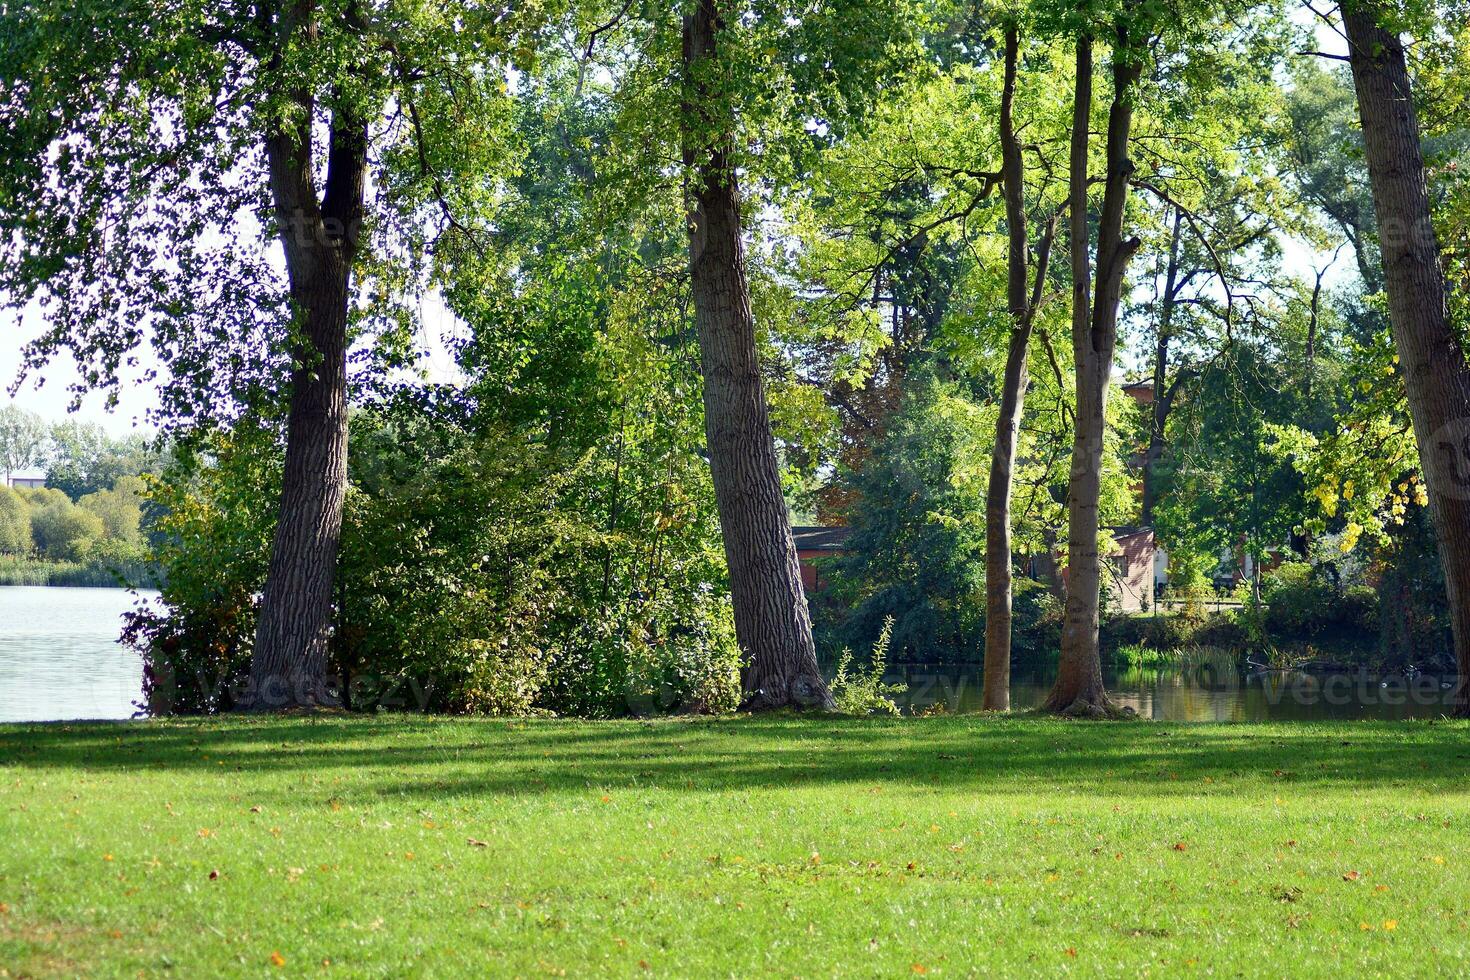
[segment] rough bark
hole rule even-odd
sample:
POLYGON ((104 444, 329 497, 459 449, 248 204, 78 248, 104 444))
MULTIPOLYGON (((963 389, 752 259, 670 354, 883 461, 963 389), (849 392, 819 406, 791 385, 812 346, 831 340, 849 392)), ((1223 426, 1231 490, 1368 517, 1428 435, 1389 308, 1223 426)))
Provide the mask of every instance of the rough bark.
POLYGON ((806 600, 784 497, 760 371, 741 229, 738 182, 729 158, 729 120, 713 116, 701 74, 715 56, 720 22, 715 0, 702 0, 685 20, 683 56, 687 80, 684 111, 684 160, 689 177, 688 202, 692 290, 702 366, 708 451, 731 586, 737 639, 747 661, 743 673, 744 708, 751 710, 793 707, 833 708, 833 701, 818 668, 806 600))
MULTIPOLYGON (((319 200, 313 176, 310 123, 314 108, 309 94, 298 92, 299 122, 268 134, 265 147, 272 195, 296 317, 285 462, 276 529, 259 613, 248 689, 239 706, 253 710, 274 710, 335 704, 338 698, 325 676, 333 613, 332 595, 347 477, 347 334, 352 266, 361 226, 366 165, 367 125, 350 110, 337 109, 331 121, 325 184, 319 200)), ((283 13, 280 29, 285 37, 293 31, 312 32, 304 3, 283 13)))
POLYGON ((1470 539, 1470 366, 1449 322, 1445 281, 1433 228, 1417 119, 1401 37, 1380 26, 1377 6, 1362 2, 1345 9, 1344 16, 1377 223, 1391 325, 1406 386, 1410 410, 1446 582, 1459 677, 1455 695, 1455 714, 1470 714, 1470 539))
POLYGON ((1128 38, 1121 26, 1114 47, 1112 72, 1113 88, 1106 139, 1107 168, 1097 234, 1095 295, 1090 295, 1089 229, 1087 201, 1093 39, 1082 35, 1077 42, 1076 98, 1071 139, 1070 175, 1073 294, 1073 342, 1076 373, 1076 425, 1068 498, 1068 578, 1058 677, 1045 703, 1046 710, 1082 716, 1105 716, 1117 713, 1103 686, 1098 643, 1101 573, 1099 501, 1107 398, 1110 384, 1124 271, 1139 243, 1137 239, 1124 240, 1121 230, 1133 167, 1127 153, 1132 120, 1131 92, 1141 67, 1127 58, 1128 38))

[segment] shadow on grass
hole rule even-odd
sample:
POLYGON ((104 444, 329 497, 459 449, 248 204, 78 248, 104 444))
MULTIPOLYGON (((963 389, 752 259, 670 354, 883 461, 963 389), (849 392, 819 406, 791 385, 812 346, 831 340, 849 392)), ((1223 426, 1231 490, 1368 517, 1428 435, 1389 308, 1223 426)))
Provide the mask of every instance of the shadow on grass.
POLYGON ((496 794, 517 795, 625 788, 699 792, 829 785, 907 784, 990 793, 1095 792, 1118 796, 1195 795, 1204 779, 1276 781, 1332 788, 1395 786, 1432 792, 1464 791, 1470 771, 1470 727, 1462 722, 1367 722, 1211 725, 1066 722, 1031 718, 966 716, 903 720, 794 717, 602 722, 477 720, 401 716, 386 718, 215 719, 211 720, 0 727, 0 766, 84 772, 167 771, 226 779, 307 773, 352 772, 348 795, 445 797, 496 794))

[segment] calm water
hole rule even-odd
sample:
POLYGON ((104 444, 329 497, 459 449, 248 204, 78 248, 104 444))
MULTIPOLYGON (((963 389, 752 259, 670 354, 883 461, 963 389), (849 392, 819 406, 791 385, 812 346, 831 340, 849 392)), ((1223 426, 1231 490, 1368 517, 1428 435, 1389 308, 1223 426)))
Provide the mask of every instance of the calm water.
MULTIPOLYGON (((141 693, 141 664, 137 655, 117 644, 122 614, 131 608, 135 598, 120 589, 0 587, 0 722, 87 719, 121 719, 131 717, 141 693)), ((1145 717, 1176 721, 1247 721, 1277 719, 1333 719, 1434 717, 1444 712, 1452 678, 1426 675, 1316 674, 1244 670, 1227 660, 1167 671, 1106 669, 1104 677, 1115 699, 1145 717)), ((906 681, 911 689, 897 700, 915 710, 939 705, 956 712, 979 710, 981 692, 980 665, 896 665, 890 679, 906 681)), ((1013 668, 1012 705, 1020 710, 1041 704, 1056 674, 1053 665, 1017 665, 1013 668)))
MULTIPOLYGON (((1239 721, 1341 719, 1396 719, 1436 717, 1447 712, 1455 678, 1418 673, 1411 677, 1401 673, 1270 671, 1239 667, 1229 659, 1182 669, 1157 670, 1104 668, 1104 681, 1114 700, 1148 718, 1173 721, 1239 721)), ((908 682, 909 692, 894 699, 914 711, 939 706, 954 713, 980 710, 983 681, 979 665, 895 665, 889 679, 908 682)), ((1044 701, 1057 674, 1054 665, 1016 664, 1012 674, 1012 708, 1035 708, 1044 701)))
POLYGON ((0 587, 0 722, 87 719, 118 719, 131 717, 141 692, 142 663, 137 654, 117 644, 122 614, 131 608, 135 598, 125 590, 112 588, 0 587))

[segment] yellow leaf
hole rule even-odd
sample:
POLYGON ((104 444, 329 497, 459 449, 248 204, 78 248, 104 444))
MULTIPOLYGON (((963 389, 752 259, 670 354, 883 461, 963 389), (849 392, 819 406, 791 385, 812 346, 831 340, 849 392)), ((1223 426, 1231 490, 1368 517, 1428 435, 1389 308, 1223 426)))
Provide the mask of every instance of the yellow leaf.
POLYGON ((1384 930, 1389 931, 1396 930, 1398 924, 1396 919, 1388 919, 1383 921, 1382 926, 1384 930))
POLYGON ((279 951, 273 951, 270 957, 270 961, 276 968, 284 967, 286 960, 279 951))

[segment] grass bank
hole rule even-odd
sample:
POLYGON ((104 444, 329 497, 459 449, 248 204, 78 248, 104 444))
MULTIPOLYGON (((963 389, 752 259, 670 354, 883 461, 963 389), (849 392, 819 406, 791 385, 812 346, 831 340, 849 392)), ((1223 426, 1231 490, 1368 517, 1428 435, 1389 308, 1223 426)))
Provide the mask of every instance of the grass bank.
POLYGON ((341 718, 0 727, 0 963, 14 975, 647 975, 959 975, 1215 971, 1235 975, 1458 974, 1470 969, 1470 727, 1458 722, 1203 726, 943 717, 907 720, 747 718, 712 721, 605 722, 341 718))

